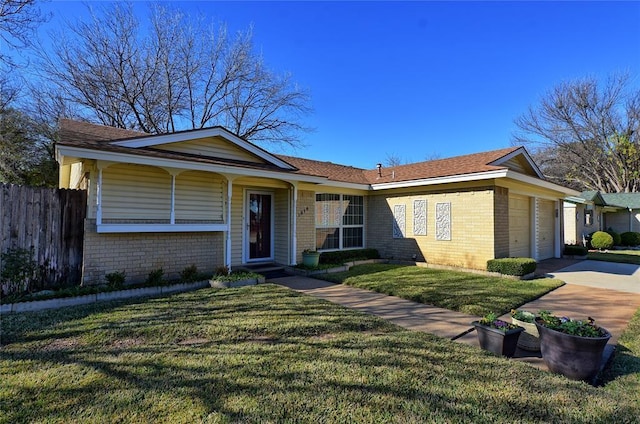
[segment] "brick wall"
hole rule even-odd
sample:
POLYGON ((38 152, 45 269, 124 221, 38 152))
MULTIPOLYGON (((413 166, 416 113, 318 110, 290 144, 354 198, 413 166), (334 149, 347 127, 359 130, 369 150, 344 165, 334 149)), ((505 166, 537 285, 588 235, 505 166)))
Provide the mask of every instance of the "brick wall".
POLYGON ((296 255, 298 263, 302 262, 302 251, 306 249, 316 249, 315 218, 315 192, 313 191, 300 190, 298 193, 298 198, 296 215, 297 223, 297 253, 296 255))
MULTIPOLYGON (((368 196, 367 235, 367 247, 377 248, 382 256, 396 259, 425 261, 429 263, 480 269, 486 269, 486 260, 494 258, 494 197, 493 186, 445 193, 415 192, 400 195, 392 193, 368 196), (451 240, 436 240, 436 203, 451 203, 451 240), (413 214, 413 207, 415 199, 423 199, 427 201, 427 235, 414 235, 413 214), (393 238, 393 207, 400 204, 405 204, 406 215, 405 238, 393 238)), ((503 248, 504 241, 500 241, 499 245, 503 248)))
POLYGON ((495 258, 509 257, 509 191, 507 188, 499 187, 494 187, 494 250, 495 258))
POLYGON ((224 265, 224 232, 157 233, 123 233, 97 234, 95 219, 86 219, 85 224, 84 253, 82 282, 87 285, 104 283, 105 274, 116 271, 125 271, 127 283, 143 282, 151 271, 162 267, 167 278, 177 278, 184 268, 193 264, 202 272, 212 272, 218 267, 224 265))

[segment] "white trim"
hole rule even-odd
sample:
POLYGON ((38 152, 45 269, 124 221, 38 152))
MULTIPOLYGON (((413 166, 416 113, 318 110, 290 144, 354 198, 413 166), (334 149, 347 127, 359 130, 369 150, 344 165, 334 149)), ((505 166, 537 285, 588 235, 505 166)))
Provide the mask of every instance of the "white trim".
POLYGON ((501 158, 489 163, 488 165, 492 165, 499 166, 513 158, 520 155, 523 155, 525 159, 529 164, 539 178, 544 179, 544 175, 543 174, 526 150, 522 146, 507 155, 501 158))
POLYGON ((173 174, 171 174, 171 185, 170 216, 170 224, 174 225, 175 223, 175 194, 176 180, 176 176, 173 174))
POLYGON ((563 200, 556 200, 555 204, 555 208, 554 245, 554 258, 561 258, 562 252, 561 250, 564 242, 564 236, 563 238, 564 229, 564 225, 563 200))
POLYGON ((162 232, 215 232, 228 231, 228 224, 97 224, 97 233, 139 233, 162 232))
POLYGON ((371 185, 371 190, 379 190, 410 187, 423 186, 460 182, 484 180, 507 177, 507 170, 486 171, 478 173, 466 174, 461 174, 449 176, 397 182, 375 184, 371 185))
POLYGON ((98 225, 102 223, 102 188, 103 178, 102 167, 98 166, 98 177, 96 185, 96 221, 98 225))
POLYGON ((295 181, 319 184, 326 183, 328 178, 285 172, 260 170, 249 168, 245 168, 231 165, 211 164, 184 160, 161 158, 153 158, 139 154, 112 152, 68 146, 57 146, 58 151, 69 154, 66 156, 88 159, 103 160, 120 163, 126 163, 148 165, 159 167, 171 167, 186 170, 197 170, 210 172, 223 173, 238 176, 272 178, 287 181, 291 180, 295 181))
POLYGON ((246 188, 244 191, 244 213, 245 217, 243 225, 243 262, 246 263, 270 261, 274 260, 275 251, 274 247, 275 239, 275 193, 274 191, 246 188), (251 194, 269 195, 271 198, 270 207, 271 205, 270 218, 270 251, 268 257, 254 258, 250 258, 250 221, 250 206, 249 202, 251 194))
POLYGON ((508 169, 506 177, 515 180, 527 183, 536 186, 552 190, 557 191, 566 195, 571 196, 578 196, 581 192, 565 187, 543 180, 533 177, 522 174, 508 169))
POLYGON ((226 232, 226 247, 225 245, 226 264, 228 271, 231 272, 232 254, 232 239, 231 228, 232 212, 233 178, 227 177, 227 223, 228 228, 226 232))
POLYGON ((286 162, 276 157, 262 149, 250 143, 222 128, 219 127, 179 132, 168 134, 146 136, 109 143, 110 144, 123 147, 136 148, 153 146, 193 140, 210 137, 220 137, 272 164, 288 170, 294 170, 295 168, 286 162))
POLYGON ((361 190, 367 191, 371 191, 373 186, 369 184, 352 183, 336 181, 328 180, 326 182, 322 182, 318 184, 320 187, 329 186, 327 187, 343 188, 361 190))

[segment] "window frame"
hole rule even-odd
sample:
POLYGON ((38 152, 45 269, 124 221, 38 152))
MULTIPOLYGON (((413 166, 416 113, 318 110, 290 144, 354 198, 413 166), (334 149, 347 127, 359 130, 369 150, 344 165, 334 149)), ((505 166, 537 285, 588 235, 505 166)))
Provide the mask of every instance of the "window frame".
MULTIPOLYGON (((315 214, 314 219, 314 233, 316 248, 319 251, 324 252, 361 249, 365 248, 366 244, 366 233, 365 229, 366 217, 365 196, 356 194, 331 193, 321 192, 315 192, 314 209, 315 214), (326 195, 339 196, 338 200, 341 213, 338 225, 319 225, 317 211, 318 196, 326 195), (353 197, 360 198, 361 202, 359 206, 362 208, 361 219, 361 224, 344 224, 346 215, 349 204, 345 205, 345 197, 353 197), (321 249, 318 246, 317 230, 321 229, 334 229, 335 227, 338 231, 338 248, 321 249), (361 246, 349 247, 344 248, 344 228, 360 228, 362 231, 362 239, 361 246)), ((352 217, 357 215, 349 214, 348 216, 352 217)))

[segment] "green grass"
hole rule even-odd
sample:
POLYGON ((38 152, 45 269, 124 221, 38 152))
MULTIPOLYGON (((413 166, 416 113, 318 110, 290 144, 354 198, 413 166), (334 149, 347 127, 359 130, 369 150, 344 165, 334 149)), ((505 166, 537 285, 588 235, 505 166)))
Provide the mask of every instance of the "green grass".
POLYGON ((589 252, 587 258, 587 259, 591 260, 608 261, 606 262, 626 263, 640 265, 640 251, 636 250, 611 250, 606 253, 602 252, 589 252))
POLYGON ((523 281, 506 278, 492 277, 464 272, 388 264, 369 264, 352 267, 348 272, 320 275, 314 277, 378 292, 473 315, 482 316, 492 312, 503 314, 541 296, 563 284, 560 280, 550 279, 540 279, 523 281))
POLYGON ((625 331, 618 340, 614 359, 610 364, 603 374, 602 379, 607 384, 609 389, 616 391, 634 401, 640 406, 640 309, 638 309, 629 324, 625 331))
POLYGON ((206 289, 165 298, 105 303, 50 311, 3 316, 0 355, 0 423, 28 422, 93 423, 116 422, 321 422, 325 423, 368 422, 504 423, 523 422, 600 423, 635 422, 640 414, 640 391, 616 385, 597 388, 535 369, 521 362, 501 358, 475 348, 422 333, 404 330, 378 319, 270 284, 236 289, 216 290, 206 289))

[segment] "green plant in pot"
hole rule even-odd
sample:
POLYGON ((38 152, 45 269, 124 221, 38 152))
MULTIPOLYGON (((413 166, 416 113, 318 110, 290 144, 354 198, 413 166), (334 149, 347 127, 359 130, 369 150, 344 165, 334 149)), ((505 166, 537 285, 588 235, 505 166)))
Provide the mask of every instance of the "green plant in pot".
POLYGON ((511 310, 512 323, 524 328, 524 330, 520 335, 517 345, 520 348, 527 351, 536 352, 540 352, 539 334, 535 322, 536 315, 532 312, 521 310, 511 310))
POLYGON ((302 252, 303 264, 305 266, 311 268, 315 268, 318 266, 319 262, 320 253, 314 250, 306 249, 302 252))
POLYGON ((600 369, 602 362, 602 354, 611 334, 605 329, 596 325, 594 319, 576 320, 566 317, 559 317, 554 315, 549 311, 540 311, 535 323, 540 335, 540 347, 543 360, 551 371, 562 374, 571 379, 592 382, 600 369))
POLYGON ((472 324, 475 328, 478 335, 478 340, 481 348, 498 355, 502 355, 508 357, 512 357, 515 353, 518 339, 524 328, 504 321, 499 319, 496 313, 490 313, 478 321, 473 321, 472 324))

